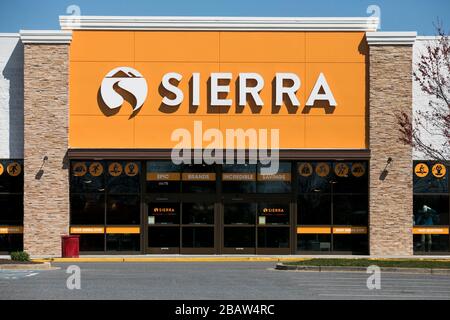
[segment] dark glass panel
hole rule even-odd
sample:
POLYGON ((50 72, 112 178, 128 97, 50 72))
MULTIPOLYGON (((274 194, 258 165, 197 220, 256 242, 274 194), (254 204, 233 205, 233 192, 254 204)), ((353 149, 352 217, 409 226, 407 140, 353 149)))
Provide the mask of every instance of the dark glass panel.
POLYGON ((241 227, 224 227, 224 247, 229 248, 255 248, 255 228, 241 227))
POLYGON ((214 224, 214 204, 210 203, 209 204, 205 203, 182 203, 182 224, 214 224))
POLYGON ((79 246, 80 252, 100 251, 104 251, 105 235, 103 234, 81 234, 79 238, 79 246))
POLYGON ((182 246, 186 248, 214 248, 214 227, 182 227, 182 246))
POLYGON ((333 237, 333 241, 334 251, 346 251, 354 253, 363 254, 368 254, 368 238, 367 234, 359 235, 358 234, 342 235, 335 234, 333 237))
POLYGON ((420 254, 430 252, 449 252, 449 235, 442 235, 420 234, 415 234, 413 237, 413 243, 414 253, 420 254))
POLYGON ((109 225, 140 225, 140 197, 136 195, 137 196, 125 195, 108 195, 107 201, 106 222, 109 225))
POLYGON ((23 235, 21 234, 0 234, 0 252, 7 252, 9 253, 15 251, 22 251, 23 249, 23 235))
POLYGON ((24 213, 23 208, 23 194, 0 194, 0 224, 9 225, 23 225, 23 217, 24 213))
POLYGON ((224 224, 255 224, 256 212, 256 203, 225 203, 224 206, 224 224))
POLYGON ((106 234, 106 251, 140 251, 140 234, 106 234))
POLYGON ((344 225, 363 226, 367 226, 368 222, 368 194, 364 195, 334 195, 333 200, 333 225, 344 225))
POLYGON ((289 248, 289 227, 258 227, 258 248, 289 248))
POLYGON ((327 225, 331 224, 331 195, 325 195, 318 193, 316 194, 307 194, 299 196, 297 206, 298 210, 297 215, 297 225, 327 225))
POLYGON ((148 246, 151 247, 161 248, 168 247, 179 247, 180 243, 180 227, 148 227, 148 246))
POLYGON ((414 195, 413 205, 414 215, 414 225, 420 226, 443 225, 449 225, 449 196, 433 195, 414 195))
POLYGON ((95 224, 103 225, 105 222, 105 198, 104 194, 73 194, 70 196, 71 216, 71 224, 76 225, 97 225, 95 224))
POLYGON ((331 251, 331 234, 298 234, 297 237, 297 251, 313 251, 317 252, 322 251, 327 252, 331 251))

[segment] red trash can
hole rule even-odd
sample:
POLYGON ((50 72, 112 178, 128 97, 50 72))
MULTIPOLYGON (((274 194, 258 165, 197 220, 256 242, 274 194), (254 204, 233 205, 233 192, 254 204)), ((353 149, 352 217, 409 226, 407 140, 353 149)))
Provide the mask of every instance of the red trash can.
POLYGON ((79 256, 79 235, 63 235, 62 238, 62 257, 65 258, 78 258, 79 256))

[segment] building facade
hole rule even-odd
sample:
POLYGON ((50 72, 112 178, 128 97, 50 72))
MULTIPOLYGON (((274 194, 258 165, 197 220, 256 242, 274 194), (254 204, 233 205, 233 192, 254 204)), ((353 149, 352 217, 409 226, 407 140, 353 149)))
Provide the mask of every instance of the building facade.
POLYGON ((29 31, 0 35, 1 89, 0 192, 0 251, 25 250, 35 256, 60 256, 62 234, 80 235, 81 253, 280 254, 328 254, 412 255, 416 253, 449 253, 448 220, 449 211, 448 182, 445 165, 437 175, 433 168, 440 164, 427 161, 398 139, 397 116, 401 110, 409 114, 427 100, 412 83, 413 54, 425 39, 416 41, 416 32, 377 32, 377 18, 266 18, 60 17, 61 31, 29 31), (429 168, 427 176, 414 174, 417 164, 429 168), (425 218, 424 206, 434 209, 434 219, 425 218), (259 161, 268 150, 272 162, 259 161), (265 170, 276 162, 276 170, 267 175, 265 170))

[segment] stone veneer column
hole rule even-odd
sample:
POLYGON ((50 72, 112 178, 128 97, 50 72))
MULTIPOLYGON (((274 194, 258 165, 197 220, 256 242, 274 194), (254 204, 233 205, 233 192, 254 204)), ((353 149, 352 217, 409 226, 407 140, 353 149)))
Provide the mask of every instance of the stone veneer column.
POLYGON ((369 46, 369 145, 371 152, 370 166, 369 223, 370 255, 390 255, 407 256, 413 254, 413 240, 412 235, 413 213, 412 167, 412 147, 399 141, 399 129, 396 116, 402 110, 411 116, 412 110, 412 46, 416 36, 416 32, 368 32, 366 35, 369 46), (393 158, 389 165, 388 158, 393 158))
POLYGON ((69 46, 71 39, 71 33, 66 31, 21 31, 21 38, 24 45, 24 250, 33 256, 61 256, 61 235, 69 232, 69 189, 68 166, 66 155, 68 148, 68 98, 69 46))

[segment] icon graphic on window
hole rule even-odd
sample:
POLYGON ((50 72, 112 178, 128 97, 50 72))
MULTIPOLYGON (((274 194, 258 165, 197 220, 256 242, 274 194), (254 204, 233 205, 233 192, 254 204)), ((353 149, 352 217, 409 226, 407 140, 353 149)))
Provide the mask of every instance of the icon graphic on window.
POLYGON ((416 175, 417 176, 421 178, 426 177, 428 174, 429 173, 429 169, 427 165, 423 163, 420 163, 416 165, 414 171, 416 175))

